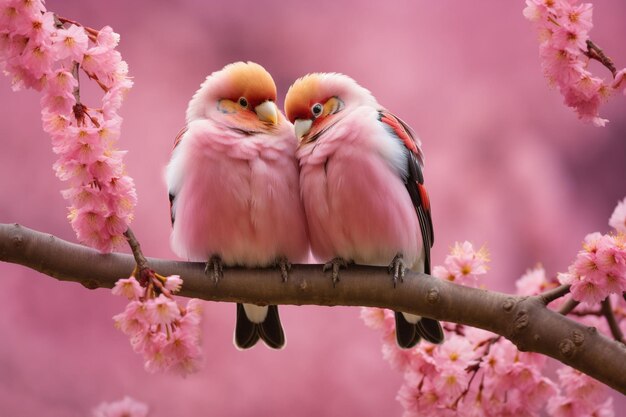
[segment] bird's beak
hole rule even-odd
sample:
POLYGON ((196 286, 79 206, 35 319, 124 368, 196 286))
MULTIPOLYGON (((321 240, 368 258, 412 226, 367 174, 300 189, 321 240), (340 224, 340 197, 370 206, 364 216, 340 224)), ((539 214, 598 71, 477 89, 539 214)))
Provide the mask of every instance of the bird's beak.
POLYGON ((300 140, 307 134, 308 134, 311 129, 312 124, 312 120, 308 119, 296 119, 294 125, 296 137, 300 140))
POLYGON ((259 105, 256 106, 254 110, 260 120, 264 122, 270 123, 273 125, 277 125, 278 115, 277 108, 274 102, 268 100, 259 105))

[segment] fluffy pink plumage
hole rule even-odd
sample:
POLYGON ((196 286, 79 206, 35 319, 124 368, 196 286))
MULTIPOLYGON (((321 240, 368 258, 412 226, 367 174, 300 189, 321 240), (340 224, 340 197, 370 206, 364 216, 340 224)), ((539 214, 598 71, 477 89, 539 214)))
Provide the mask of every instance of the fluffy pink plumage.
POLYGON ((269 266, 282 257, 294 263, 304 261, 309 253, 305 219, 299 192, 297 163, 294 155, 297 143, 291 125, 275 108, 276 88, 269 74, 258 64, 238 62, 210 75, 192 99, 187 110, 187 126, 178 140, 165 174, 171 198, 173 229, 171 240, 172 249, 180 256, 191 260, 204 261, 218 255, 226 265, 269 266))
MULTIPOLYGON (((307 217, 313 254, 323 262, 337 257, 360 264, 386 266, 396 262, 396 255, 401 254, 405 266, 416 271, 430 273, 429 253, 433 238, 429 204, 421 173, 422 155, 419 142, 412 134, 409 127, 378 104, 370 92, 345 75, 337 74, 310 74, 296 81, 287 94, 285 105, 287 116, 294 124, 300 143, 297 153, 301 169, 300 183, 305 210, 307 217)), ((434 320, 398 314, 396 318, 397 326, 404 326, 405 334, 397 338, 401 347, 411 347, 422 337, 433 342, 442 341, 443 334, 438 323, 434 320)))
POLYGON ((421 269, 423 262, 418 262, 422 249, 422 240, 417 215, 400 175, 406 175, 406 166, 402 167, 399 163, 405 152, 401 143, 397 140, 389 139, 389 134, 377 119, 378 113, 374 107, 360 107, 344 117, 337 125, 327 131, 319 143, 301 147, 297 154, 301 164, 301 189, 310 230, 312 250, 315 256, 324 261, 337 256, 363 264, 388 266, 398 252, 404 252, 407 267, 421 269))

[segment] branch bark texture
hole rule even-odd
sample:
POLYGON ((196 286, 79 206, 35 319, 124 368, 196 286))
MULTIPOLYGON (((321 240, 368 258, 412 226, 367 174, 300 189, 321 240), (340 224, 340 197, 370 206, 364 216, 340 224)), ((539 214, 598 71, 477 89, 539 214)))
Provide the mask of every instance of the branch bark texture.
MULTIPOLYGON (((395 288, 386 268, 352 265, 341 272, 340 280, 335 287, 329 275, 322 272, 322 265, 293 265, 288 282, 283 283, 279 269, 224 268, 224 278, 216 285, 204 274, 204 263, 185 262, 148 258, 149 266, 162 275, 179 274, 185 283, 179 295, 213 301, 236 302, 263 304, 370 306, 391 309, 481 328, 503 336, 510 340, 521 350, 544 354, 585 373, 626 395, 626 346, 598 333, 595 328, 584 326, 547 308, 542 296, 524 297, 461 286, 427 275, 407 271, 404 281, 395 288)), ((134 256, 119 253, 107 254, 14 224, 0 224, 0 260, 25 266, 60 280, 78 282, 89 289, 111 288, 118 279, 130 276, 135 266, 134 256)))

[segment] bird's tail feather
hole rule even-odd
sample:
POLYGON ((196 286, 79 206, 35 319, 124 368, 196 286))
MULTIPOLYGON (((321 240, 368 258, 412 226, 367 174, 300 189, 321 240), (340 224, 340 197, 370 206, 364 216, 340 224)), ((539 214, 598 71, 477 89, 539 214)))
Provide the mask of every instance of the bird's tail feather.
POLYGON ((415 323, 408 321, 402 312, 395 312, 396 336, 396 340, 399 347, 407 349, 415 346, 422 338, 429 342, 437 344, 442 343, 444 339, 443 329, 438 321, 427 317, 422 317, 415 323))
POLYGON ((280 319, 277 306, 271 305, 267 306, 268 310, 265 318, 261 323, 256 323, 250 320, 245 311, 243 304, 237 303, 237 315, 234 340, 236 346, 240 349, 248 349, 254 346, 260 339, 264 341, 267 346, 273 349, 280 349, 284 347, 285 343, 285 338, 280 319))

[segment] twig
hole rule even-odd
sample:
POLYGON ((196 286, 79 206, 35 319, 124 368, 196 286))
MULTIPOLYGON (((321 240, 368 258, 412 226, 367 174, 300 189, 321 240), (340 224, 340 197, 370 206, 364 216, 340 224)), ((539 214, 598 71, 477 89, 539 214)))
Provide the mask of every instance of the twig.
POLYGON ((593 310, 587 309, 589 310, 572 311, 571 314, 578 317, 582 317, 591 315, 592 316, 603 316, 603 312, 600 310, 593 310))
POLYGON ((540 298, 544 303, 546 305, 555 300, 566 295, 570 290, 570 285, 563 285, 546 291, 539 295, 540 298))
POLYGON ((580 302, 573 299, 573 298, 569 298, 565 303, 559 310, 558 313, 564 315, 566 315, 573 311, 580 303, 580 302))
POLYGON ((594 59, 598 61, 611 71, 614 79, 617 74, 617 71, 615 66, 611 59, 604 54, 603 50, 590 40, 586 40, 587 50, 583 51, 585 55, 591 59, 594 59))
POLYGON ((462 398, 466 396, 470 389, 473 381, 477 374, 480 369, 480 365, 484 359, 489 353, 491 348, 497 341, 501 339, 501 336, 495 336, 481 342, 477 347, 481 347, 487 345, 483 353, 476 361, 476 362, 466 368, 466 371, 473 372, 467 385, 467 386, 459 396, 452 404, 451 407, 456 410, 459 402, 462 398))
POLYGON ((124 234, 127 239, 137 265, 139 269, 143 269, 148 268, 148 262, 142 252, 139 241, 138 241, 131 228, 129 227, 124 234))
POLYGON ((619 325, 616 321, 611 305, 610 298, 606 297, 602 302, 601 306, 601 311, 607 321, 612 334, 615 339, 616 340, 624 344, 624 337, 619 325))

